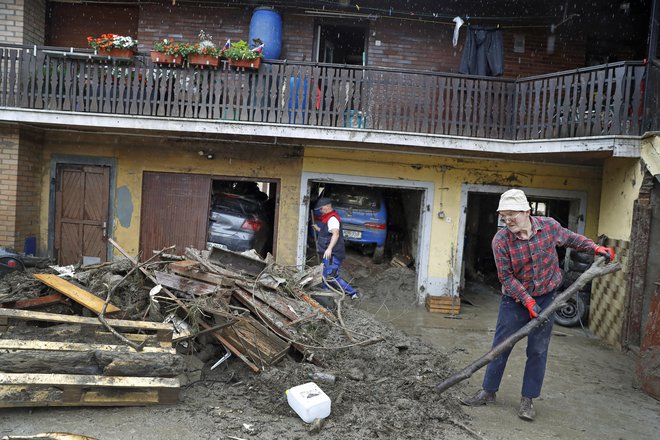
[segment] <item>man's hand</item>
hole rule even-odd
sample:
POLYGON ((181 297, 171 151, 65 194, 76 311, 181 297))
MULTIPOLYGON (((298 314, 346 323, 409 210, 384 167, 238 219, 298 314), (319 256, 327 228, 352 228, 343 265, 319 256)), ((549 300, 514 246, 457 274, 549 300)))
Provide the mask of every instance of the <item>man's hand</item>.
POLYGON ((539 313, 541 313, 542 309, 540 307, 532 297, 529 297, 523 300, 523 304, 527 309, 529 313, 531 319, 537 318, 539 313))
POLYGON ((595 249, 595 254, 604 257, 608 263, 612 261, 614 258, 614 250, 611 248, 606 247, 602 246, 597 246, 595 249))
POLYGON ((317 232, 319 232, 321 229, 318 225, 314 224, 312 224, 312 228, 317 232))
POLYGON ((326 249, 323 255, 323 259, 325 259, 331 262, 332 260, 332 249, 328 248, 329 249, 326 249))

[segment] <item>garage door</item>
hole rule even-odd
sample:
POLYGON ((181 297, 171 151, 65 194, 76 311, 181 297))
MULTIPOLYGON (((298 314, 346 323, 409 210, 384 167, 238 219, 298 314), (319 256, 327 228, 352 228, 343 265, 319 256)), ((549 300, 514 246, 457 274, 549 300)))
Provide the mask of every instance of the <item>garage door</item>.
POLYGON ((182 255, 187 247, 193 247, 199 249, 204 249, 206 244, 208 216, 210 199, 211 180, 209 176, 199 175, 145 172, 143 178, 140 236, 140 247, 143 261, 153 256, 153 250, 159 250, 168 246, 176 245, 176 254, 182 255))

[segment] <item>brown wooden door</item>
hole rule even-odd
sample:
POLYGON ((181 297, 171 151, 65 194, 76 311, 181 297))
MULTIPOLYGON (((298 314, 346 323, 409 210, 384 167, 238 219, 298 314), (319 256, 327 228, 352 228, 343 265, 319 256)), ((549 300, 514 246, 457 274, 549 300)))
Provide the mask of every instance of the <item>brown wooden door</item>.
POLYGON ((59 265, 75 264, 84 260, 86 263, 103 262, 107 261, 107 244, 104 239, 108 219, 110 174, 109 167, 72 165, 58 166, 56 188, 55 254, 59 265))
POLYGON ((143 261, 153 256, 153 250, 159 250, 172 245, 176 245, 175 253, 181 255, 185 252, 185 247, 192 247, 203 250, 206 246, 211 186, 211 176, 165 173, 145 172, 143 176, 140 235, 141 260, 143 261))

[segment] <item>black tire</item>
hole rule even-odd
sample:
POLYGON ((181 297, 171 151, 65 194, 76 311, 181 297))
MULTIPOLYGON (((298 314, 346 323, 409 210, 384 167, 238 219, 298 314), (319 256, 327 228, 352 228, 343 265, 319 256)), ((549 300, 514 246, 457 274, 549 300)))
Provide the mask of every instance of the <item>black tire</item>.
POLYGON ((375 247, 372 259, 375 264, 381 264, 384 259, 384 255, 385 247, 384 245, 382 246, 377 246, 375 247))
POLYGON ((585 252, 572 251, 570 254, 571 256, 571 260, 581 263, 586 263, 589 265, 593 263, 594 259, 594 255, 589 253, 585 252))
POLYGON ((569 299, 562 307, 555 311, 555 322, 561 326, 572 327, 579 325, 580 323, 585 324, 587 319, 588 311, 586 304, 580 297, 575 295, 569 299))
POLYGON ((591 263, 587 263, 576 261, 572 259, 569 262, 569 270, 572 271, 580 272, 584 272, 590 267, 591 263))

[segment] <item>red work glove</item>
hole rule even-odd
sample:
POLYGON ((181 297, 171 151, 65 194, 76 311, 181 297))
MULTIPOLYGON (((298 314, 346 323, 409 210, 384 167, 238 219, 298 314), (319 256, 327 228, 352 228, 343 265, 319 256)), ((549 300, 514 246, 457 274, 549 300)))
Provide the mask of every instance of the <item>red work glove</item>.
POLYGON ((602 246, 597 246, 595 249, 595 254, 599 256, 603 256, 606 260, 607 262, 611 262, 614 258, 614 250, 611 248, 606 247, 602 246))
POLYGON ((540 307, 532 297, 527 297, 527 298, 523 300, 523 304, 527 309, 529 311, 530 319, 532 319, 537 318, 539 313, 542 311, 540 307))

